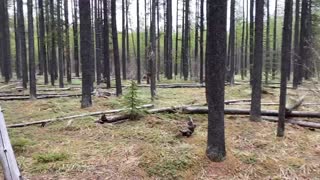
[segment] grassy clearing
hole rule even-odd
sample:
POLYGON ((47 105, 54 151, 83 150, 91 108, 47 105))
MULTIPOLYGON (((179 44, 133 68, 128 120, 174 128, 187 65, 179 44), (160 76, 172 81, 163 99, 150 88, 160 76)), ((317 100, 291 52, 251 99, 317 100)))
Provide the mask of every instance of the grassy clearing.
MULTIPOLYGON (((193 136, 189 138, 181 138, 178 132, 188 119, 188 115, 178 114, 158 114, 156 115, 148 115, 137 121, 131 121, 115 125, 99 125, 92 123, 97 117, 89 117, 78 119, 72 122, 62 122, 50 124, 43 128, 36 126, 9 130, 10 137, 20 166, 24 176, 30 179, 316 179, 320 177, 320 132, 294 126, 288 125, 286 131, 286 137, 282 139, 276 138, 276 124, 267 122, 249 122, 248 117, 236 116, 226 116, 226 126, 227 160, 222 163, 210 163, 205 156, 207 120, 207 115, 192 115, 193 119, 198 126, 193 136)), ((111 97, 107 99, 94 97, 94 107, 84 110, 80 108, 80 98, 66 98, 45 100, 1 102, 1 106, 4 110, 5 118, 8 124, 38 120, 101 110, 113 109, 122 107, 122 98, 111 97)), ((205 102, 205 90, 198 88, 191 89, 157 89, 158 96, 154 103, 158 107, 187 104, 200 104, 205 102)), ((249 86, 243 86, 226 87, 226 99, 243 99, 250 98, 250 90, 249 86)), ((278 102, 278 90, 266 89, 267 93, 263 94, 263 102, 278 102)), ((149 88, 141 88, 138 92, 144 103, 150 103, 149 88)), ((295 99, 305 93, 290 90, 289 94, 291 98, 295 99)), ((315 102, 320 99, 310 93, 306 98, 306 102, 315 102)), ((299 109, 307 111, 320 111, 318 107, 309 106, 299 109)), ((248 104, 231 107, 249 108, 248 104)), ((264 109, 277 109, 277 105, 273 107, 264 107, 264 109)))

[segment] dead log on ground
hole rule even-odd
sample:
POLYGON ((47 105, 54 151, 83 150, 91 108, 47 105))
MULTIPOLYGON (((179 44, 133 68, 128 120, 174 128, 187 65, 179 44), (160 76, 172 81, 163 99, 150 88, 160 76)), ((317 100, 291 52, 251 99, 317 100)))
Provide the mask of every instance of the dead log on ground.
MULTIPOLYGON (((311 118, 320 118, 320 112, 307 112, 299 111, 295 111, 290 113, 289 114, 288 112, 287 117, 292 117, 311 118)), ((208 112, 208 107, 187 107, 183 109, 183 112, 189 114, 207 114, 208 112)), ((250 110, 248 109, 225 109, 225 114, 228 115, 250 115, 250 110)), ((262 116, 278 116, 278 111, 274 110, 262 110, 261 113, 262 116)))
MULTIPOLYGON (((61 95, 59 94, 55 95, 43 95, 37 96, 37 99, 48 99, 55 98, 72 97, 80 97, 83 95, 81 94, 63 94, 61 95)), ((4 97, 0 97, 0 101, 7 101, 24 100, 28 100, 30 99, 29 95, 27 96, 20 96, 4 97)))
MULTIPOLYGON (((70 116, 64 117, 55 118, 43 120, 31 122, 16 124, 8 125, 7 128, 16 128, 29 126, 34 125, 45 125, 48 123, 56 122, 58 121, 62 121, 79 118, 91 116, 98 116, 103 114, 107 114, 118 113, 123 111, 127 109, 118 109, 116 110, 111 110, 94 112, 77 115, 70 116)), ((137 108, 150 108, 154 106, 151 104, 147 104, 139 107, 137 108)))
MULTIPOLYGON (((320 123, 306 121, 293 119, 287 119, 286 122, 292 124, 297 125, 303 127, 311 128, 320 129, 320 123)), ((263 116, 262 119, 267 121, 274 122, 278 122, 278 117, 267 117, 263 116)))

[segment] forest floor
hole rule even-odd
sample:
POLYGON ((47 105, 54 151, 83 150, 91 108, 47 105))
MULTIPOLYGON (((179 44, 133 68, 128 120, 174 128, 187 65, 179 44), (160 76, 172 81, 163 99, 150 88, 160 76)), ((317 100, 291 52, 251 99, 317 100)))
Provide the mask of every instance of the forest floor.
MULTIPOLYGON (((39 180, 60 179, 74 180, 85 179, 214 179, 320 179, 320 131, 287 124, 284 138, 276 138, 276 132, 277 124, 270 122, 251 122, 247 116, 226 116, 226 137, 227 159, 221 163, 213 163, 208 160, 205 155, 207 131, 207 115, 191 115, 197 127, 192 137, 184 138, 178 136, 179 131, 188 119, 188 115, 178 114, 160 114, 148 115, 136 121, 129 121, 119 124, 106 124, 102 125, 93 123, 100 117, 87 117, 74 120, 47 124, 45 127, 35 126, 8 130, 20 168, 25 179, 39 180)), ((4 114, 7 125, 16 123, 33 121, 97 111, 122 108, 122 100, 116 97, 103 98, 93 97, 93 107, 86 109, 80 109, 80 97, 67 98, 46 99, 31 101, 0 101, 0 105, 4 114)), ((182 105, 201 104, 205 103, 205 88, 186 88, 184 89, 157 89, 157 99, 152 103, 157 107, 164 107, 176 105, 182 105)), ((226 100, 250 98, 251 91, 248 85, 237 85, 232 87, 226 86, 226 100)), ((307 94, 305 102, 319 102, 320 98, 316 92, 310 91, 297 91, 289 90, 289 99, 295 99, 307 94)), ((279 89, 264 88, 263 102, 278 102, 279 89)), ((139 88, 139 95, 145 103, 151 103, 149 99, 149 88, 139 88)), ((320 106, 303 106, 298 110, 309 111, 320 111, 320 106)), ((229 107, 250 109, 249 105, 226 106, 229 107)), ((272 109, 277 110, 278 106, 263 106, 263 109, 272 109)), ((80 93, 79 89, 60 93, 80 93)), ((73 79, 74 86, 78 86, 82 82, 73 79)), ((10 87, 0 89, 0 91, 10 90, 10 87)), ((320 118, 312 120, 320 123, 320 118)), ((0 83, 0 87, 5 85, 0 83)))

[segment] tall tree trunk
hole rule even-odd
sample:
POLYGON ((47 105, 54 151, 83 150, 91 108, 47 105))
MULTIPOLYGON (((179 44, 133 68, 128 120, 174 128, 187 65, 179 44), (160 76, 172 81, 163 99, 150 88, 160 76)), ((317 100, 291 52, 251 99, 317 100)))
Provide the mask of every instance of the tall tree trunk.
POLYGON ((137 1, 137 80, 138 84, 141 84, 141 63, 140 46, 140 9, 139 0, 135 0, 137 1))
POLYGON ((80 77, 80 71, 79 54, 79 45, 78 28, 78 0, 74 0, 74 18, 73 29, 74 47, 74 61, 75 75, 76 77, 80 77))
POLYGON ((267 9, 267 20, 266 37, 266 45, 265 62, 265 83, 267 84, 269 83, 269 79, 270 63, 271 65, 270 60, 270 13, 269 11, 270 7, 270 3, 269 1, 271 0, 266 0, 267 4, 266 3, 267 9))
POLYGON ((122 39, 122 72, 123 80, 126 80, 126 68, 127 70, 126 65, 126 31, 125 27, 126 29, 125 22, 125 0, 122 0, 122 37, 121 35, 122 39))
POLYGON ((16 47, 15 45, 16 51, 16 58, 15 56, 16 60, 15 62, 16 68, 16 73, 17 79, 21 79, 21 56, 20 43, 18 30, 17 17, 16 4, 16 0, 14 0, 14 29, 15 37, 15 41, 16 47))
POLYGON ((214 1, 207 1, 208 17, 207 15, 208 21, 207 46, 206 57, 206 96, 208 104, 209 113, 208 114, 208 131, 207 148, 206 153, 208 158, 213 161, 223 161, 226 155, 225 144, 224 119, 224 89, 225 71, 226 49, 226 37, 227 29, 226 31, 227 17, 227 1, 223 0, 216 0, 214 1))
POLYGON ((277 12, 278 6, 278 0, 275 1, 275 5, 274 22, 273 39, 273 51, 272 68, 272 79, 274 80, 276 76, 277 66, 277 18, 278 18, 277 14, 278 10, 277 12))
POLYGON ((110 64, 109 47, 109 25, 108 10, 109 12, 108 6, 108 2, 107 0, 103 0, 104 6, 104 36, 103 34, 104 40, 104 74, 104 78, 106 81, 107 88, 111 88, 110 68, 110 64))
POLYGON ((44 80, 45 84, 48 84, 48 80, 47 59, 46 49, 45 40, 45 24, 44 15, 43 0, 38 0, 39 8, 39 34, 40 32, 39 44, 40 50, 39 48, 40 54, 39 60, 40 59, 41 59, 43 63, 43 68, 44 80))
POLYGON ((24 17, 23 8, 23 4, 22 0, 17 0, 17 4, 18 22, 18 36, 21 53, 20 58, 21 56, 22 71, 23 88, 27 88, 28 78, 28 74, 26 49, 26 43, 25 32, 24 17))
POLYGON ((305 77, 306 73, 304 72, 308 71, 307 66, 308 59, 309 41, 307 33, 308 31, 308 0, 302 0, 301 20, 300 37, 300 47, 299 55, 300 57, 298 63, 298 74, 299 84, 303 83, 302 82, 303 77, 305 77))
POLYGON ((148 28, 147 21, 148 23, 147 18, 148 18, 147 13, 147 0, 145 0, 144 6, 145 18, 144 17, 145 21, 145 44, 144 48, 145 50, 144 54, 145 52, 145 57, 144 67, 147 77, 146 75, 147 79, 147 84, 149 84, 149 79, 150 73, 148 69, 148 28))
POLYGON ((195 16, 196 14, 195 20, 196 18, 195 23, 195 47, 194 52, 195 62, 194 71, 195 71, 194 73, 195 77, 198 77, 198 69, 199 61, 198 63, 199 49, 199 0, 196 0, 196 11, 195 16))
POLYGON ((186 0, 185 5, 185 19, 184 28, 185 26, 184 35, 184 41, 183 47, 184 45, 183 62, 183 72, 184 80, 188 80, 189 74, 189 31, 190 33, 189 26, 189 16, 190 0, 186 0))
POLYGON ((242 20, 243 20, 242 24, 242 28, 241 43, 241 50, 240 67, 241 75, 241 79, 244 80, 245 72, 244 73, 245 69, 245 59, 244 55, 245 41, 245 28, 246 24, 245 17, 245 0, 243 0, 243 16, 242 20))
POLYGON ((182 27, 181 25, 182 32, 181 49, 181 56, 180 60, 181 58, 180 69, 180 77, 181 79, 184 73, 184 68, 185 60, 184 56, 185 52, 185 25, 185 0, 181 1, 183 2, 182 9, 182 27))
POLYGON ((116 17, 116 0, 111 0, 111 8, 112 26, 112 31, 113 47, 115 71, 116 85, 116 92, 117 96, 120 96, 122 93, 121 81, 120 64, 119 54, 118 39, 118 35, 116 17))
POLYGON ((293 84, 293 88, 296 89, 298 88, 299 82, 299 58, 300 60, 299 53, 299 40, 300 22, 300 0, 296 0, 295 12, 295 18, 294 35, 294 46, 293 63, 294 68, 293 84))
POLYGON ((34 0, 35 6, 34 4, 35 8, 36 24, 36 29, 37 33, 36 31, 37 39, 36 37, 37 41, 37 48, 35 48, 36 53, 35 51, 35 53, 39 56, 37 58, 38 64, 38 68, 39 70, 38 75, 43 75, 44 64, 43 59, 40 58, 41 54, 40 56, 40 35, 39 28, 40 30, 39 23, 39 4, 37 0, 34 0))
POLYGON ((204 0, 199 0, 201 1, 200 8, 200 83, 202 84, 204 81, 204 68, 203 70, 204 64, 204 0))
POLYGON ((130 45, 129 40, 130 42, 129 35, 129 16, 128 18, 129 14, 129 4, 128 0, 126 0, 126 9, 125 13, 126 23, 126 47, 127 45, 126 49, 127 51, 126 56, 126 60, 129 65, 131 64, 129 64, 130 62, 130 45))
POLYGON ((176 19, 176 38, 175 42, 176 40, 175 44, 176 42, 175 47, 176 45, 175 50, 175 65, 174 70, 175 78, 177 77, 178 73, 178 57, 179 49, 178 51, 179 45, 179 21, 178 23, 179 19, 179 0, 177 0, 176 19))
POLYGON ((158 83, 160 80, 160 76, 161 60, 161 53, 160 55, 161 51, 161 45, 160 47, 161 43, 160 36, 161 36, 160 31, 160 0, 157 0, 157 54, 156 52, 157 56, 156 60, 157 62, 157 79, 158 83))
POLYGON ((167 47, 166 58, 167 56, 166 65, 167 77, 169 80, 172 79, 172 0, 167 0, 167 17, 166 15, 167 20, 167 24, 166 31, 167 31, 166 35, 167 41, 167 47))
POLYGON ((282 43, 282 47, 281 66, 281 81, 280 96, 279 117, 277 132, 277 136, 279 137, 283 137, 285 129, 286 107, 287 83, 287 77, 289 69, 291 58, 291 54, 292 32, 292 21, 293 5, 293 1, 291 0, 286 0, 285 3, 285 12, 284 19, 282 43))
POLYGON ((152 6, 151 13, 152 13, 151 17, 150 36, 151 49, 149 57, 150 57, 150 61, 149 63, 151 75, 150 80, 151 96, 151 98, 153 101, 156 94, 156 65, 155 61, 156 59, 155 55, 156 47, 156 33, 155 29, 156 21, 155 15, 156 17, 156 0, 152 0, 152 6))
POLYGON ((254 76, 253 73, 254 51, 254 21, 254 4, 255 0, 250 0, 250 39, 249 37, 250 41, 250 52, 249 50, 250 54, 249 60, 250 62, 250 83, 252 86, 253 76, 254 76))
POLYGON ((94 1, 95 17, 95 44, 96 62, 96 82, 98 86, 101 82, 101 60, 102 54, 101 49, 102 51, 101 44, 101 38, 100 17, 99 8, 100 10, 99 4, 100 4, 98 0, 96 0, 94 1))
POLYGON ((59 87, 62 88, 64 87, 63 76, 64 78, 64 66, 63 49, 63 39, 62 28, 61 11, 61 0, 57 0, 57 32, 58 50, 58 54, 59 72, 59 87))
POLYGON ((67 72, 67 81, 70 85, 72 82, 71 67, 70 50, 70 44, 69 27, 69 19, 68 10, 69 12, 68 3, 69 2, 68 0, 64 0, 64 9, 65 27, 65 46, 66 44, 65 51, 66 66, 67 72))
POLYGON ((230 38, 229 42, 230 42, 229 46, 230 56, 230 64, 228 76, 228 82, 232 85, 234 84, 234 80, 235 66, 235 0, 231 0, 231 6, 230 14, 231 12, 230 19, 230 38))
POLYGON ((54 86, 56 74, 56 39, 55 41, 56 34, 55 22, 54 11, 54 1, 52 0, 50 0, 50 9, 51 23, 50 21, 51 26, 50 31, 51 29, 51 35, 50 33, 51 39, 51 50, 50 69, 50 73, 51 85, 54 86))
POLYGON ((29 68, 30 86, 30 98, 32 99, 36 99, 36 76, 35 67, 35 63, 34 56, 35 58, 34 43, 34 36, 33 11, 33 0, 29 0, 27 1, 28 5, 28 37, 29 63, 29 68))
POLYGON ((90 4, 90 0, 79 0, 80 23, 80 46, 82 69, 82 94, 81 107, 84 108, 91 107, 92 105, 92 101, 91 97, 92 87, 93 80, 90 66, 91 66, 92 62, 93 62, 91 54, 92 39, 91 34, 90 4))
POLYGON ((245 40, 245 55, 244 60, 245 58, 244 63, 245 63, 244 66, 245 67, 244 72, 244 76, 247 77, 248 63, 248 48, 249 32, 249 0, 247 0, 246 9, 246 33, 245 37, 246 35, 245 40))
POLYGON ((0 11, 1 9, 0 17, 2 24, 3 27, 0 30, 0 43, 2 44, 1 51, 2 49, 2 54, 1 52, 0 56, 2 56, 2 73, 4 76, 6 84, 7 83, 8 83, 11 77, 11 57, 10 38, 9 24, 8 7, 7 0, 2 0, 4 1, 0 2, 0 11))
POLYGON ((263 48, 263 30, 264 4, 264 0, 256 0, 256 8, 255 29, 255 38, 254 59, 253 73, 252 84, 252 100, 250 118, 253 121, 260 121, 261 119, 261 90, 262 70, 263 48))

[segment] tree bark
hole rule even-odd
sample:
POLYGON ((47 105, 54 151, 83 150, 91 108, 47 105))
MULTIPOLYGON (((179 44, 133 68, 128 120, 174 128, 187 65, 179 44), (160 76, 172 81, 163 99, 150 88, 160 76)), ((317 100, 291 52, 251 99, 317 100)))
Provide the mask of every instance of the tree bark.
POLYGON ((92 105, 91 93, 93 80, 92 75, 90 71, 90 67, 93 60, 91 54, 91 50, 92 46, 91 42, 91 35, 90 4, 90 0, 79 0, 80 23, 80 43, 81 51, 82 75, 82 94, 81 107, 84 108, 91 107, 92 105))
POLYGON ((116 84, 116 92, 117 96, 120 96, 122 93, 121 81, 120 64, 119 54, 118 41, 117 23, 116 20, 116 0, 111 0, 111 8, 112 26, 112 33, 114 57, 115 72, 116 84))
POLYGON ((63 81, 64 75, 64 65, 63 48, 63 38, 62 27, 61 12, 61 0, 57 0, 57 32, 58 50, 58 56, 59 74, 59 87, 62 88, 64 87, 64 79, 63 81))
POLYGON ((224 119, 224 89, 225 70, 226 48, 226 37, 227 29, 226 31, 227 17, 227 1, 223 0, 218 0, 214 1, 207 1, 208 19, 207 46, 206 57, 206 97, 208 104, 208 109, 210 109, 208 116, 208 135, 207 148, 206 153, 208 158, 213 161, 223 161, 226 155, 225 144, 224 119))
POLYGON ((277 135, 278 137, 282 137, 284 136, 285 126, 286 113, 287 113, 286 105, 287 87, 287 77, 291 60, 291 54, 292 32, 292 15, 293 11, 292 8, 293 4, 292 0, 286 0, 285 3, 285 12, 284 19, 282 43, 282 47, 281 68, 281 82, 280 95, 279 116, 278 126, 277 131, 277 135))
POLYGON ((300 0, 296 0, 295 13, 295 18, 294 35, 294 49, 293 60, 293 64, 294 70, 293 68, 294 73, 293 78, 293 88, 296 89, 298 88, 299 82, 299 58, 300 60, 299 53, 299 43, 300 19, 300 0))
POLYGON ((23 4, 22 0, 17 0, 17 4, 18 22, 18 34, 19 44, 21 52, 19 53, 21 53, 20 57, 21 57, 22 70, 22 74, 23 86, 26 90, 27 86, 28 80, 28 74, 26 49, 25 29, 24 21, 23 4))
POLYGON ((255 29, 255 38, 254 59, 252 85, 252 101, 250 119, 253 121, 260 121, 261 117, 261 90, 262 70, 263 48, 263 30, 264 4, 264 0, 256 0, 256 8, 255 29))
POLYGON ((111 88, 110 68, 110 63, 109 46, 109 23, 108 10, 109 12, 108 6, 108 2, 107 0, 103 0, 104 6, 104 36, 103 34, 104 40, 104 76, 105 81, 106 79, 106 84, 107 88, 111 88))

